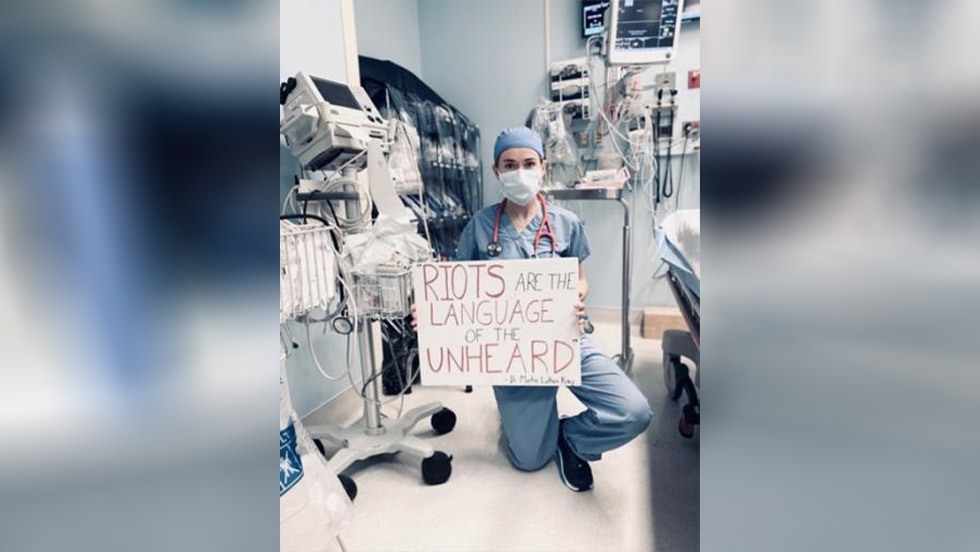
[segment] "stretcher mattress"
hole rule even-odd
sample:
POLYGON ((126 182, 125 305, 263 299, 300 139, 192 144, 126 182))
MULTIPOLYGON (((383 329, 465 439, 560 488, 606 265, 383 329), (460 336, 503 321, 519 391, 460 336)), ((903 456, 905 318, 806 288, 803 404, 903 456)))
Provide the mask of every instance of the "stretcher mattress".
POLYGON ((662 222, 657 230, 657 237, 660 257, 668 266, 688 294, 693 296, 694 301, 699 304, 700 290, 701 250, 700 245, 700 209, 679 210, 667 216, 662 222))

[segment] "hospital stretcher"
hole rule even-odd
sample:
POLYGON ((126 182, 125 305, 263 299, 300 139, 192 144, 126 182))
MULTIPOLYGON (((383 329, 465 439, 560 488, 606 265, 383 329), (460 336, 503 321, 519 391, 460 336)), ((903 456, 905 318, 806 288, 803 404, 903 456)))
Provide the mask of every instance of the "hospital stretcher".
POLYGON ((691 438, 699 421, 700 410, 698 397, 700 364, 700 210, 679 210, 664 219, 657 231, 661 259, 667 268, 666 279, 687 327, 687 331, 673 329, 664 331, 662 339, 664 382, 671 400, 678 401, 683 394, 686 398, 678 424, 679 433, 686 438, 691 438), (695 373, 692 379, 688 366, 682 362, 683 357, 694 363, 695 373))

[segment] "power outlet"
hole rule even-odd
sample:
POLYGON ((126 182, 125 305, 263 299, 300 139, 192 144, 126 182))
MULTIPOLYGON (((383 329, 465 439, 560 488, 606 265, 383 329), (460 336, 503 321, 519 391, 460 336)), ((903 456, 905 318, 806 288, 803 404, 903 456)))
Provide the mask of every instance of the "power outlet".
POLYGON ((700 89, 700 69, 696 69, 688 71, 688 89, 700 89))

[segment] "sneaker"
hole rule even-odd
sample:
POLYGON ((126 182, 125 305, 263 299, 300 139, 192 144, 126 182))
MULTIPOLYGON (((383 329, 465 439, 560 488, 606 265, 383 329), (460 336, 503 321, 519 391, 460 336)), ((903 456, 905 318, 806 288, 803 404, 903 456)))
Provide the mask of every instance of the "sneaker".
POLYGON ((588 463, 577 456, 566 442, 564 434, 564 426, 565 420, 560 420, 558 444, 556 455, 560 476, 564 484, 573 491, 580 492, 591 489, 593 485, 593 477, 591 469, 588 463))

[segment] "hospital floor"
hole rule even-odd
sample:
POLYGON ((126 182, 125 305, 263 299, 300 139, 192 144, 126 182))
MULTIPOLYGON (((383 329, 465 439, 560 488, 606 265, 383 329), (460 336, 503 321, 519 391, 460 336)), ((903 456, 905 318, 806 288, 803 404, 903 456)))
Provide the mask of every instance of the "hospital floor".
MULTIPOLYGON (((668 399, 662 380, 660 341, 634 337, 634 380, 649 399, 654 417, 646 432, 625 446, 605 454, 602 460, 591 464, 596 482, 592 491, 574 494, 561 483, 554 462, 537 472, 525 473, 513 469, 506 458, 499 418, 490 388, 477 388, 470 395, 458 389, 416 387, 405 399, 405 410, 430 401, 440 401, 458 415, 457 425, 451 433, 436 437, 426 419, 416 426, 416 433, 453 457, 453 473, 447 484, 429 487, 422 482, 418 462, 402 455, 378 458, 355 464, 346 472, 357 481, 358 491, 351 519, 341 535, 348 552, 417 551, 487 552, 522 551, 696 551, 699 547, 699 432, 690 440, 683 439, 676 430, 680 406, 668 399)), ((597 322, 593 340, 608 356, 619 351, 619 324, 597 322)), ((338 406, 348 405, 350 421, 358 416, 356 395, 329 404, 310 418, 336 420, 338 406)), ((565 388, 558 394, 559 414, 575 414, 584 408, 565 388)), ((397 401, 385 410, 395 413, 397 401)))

